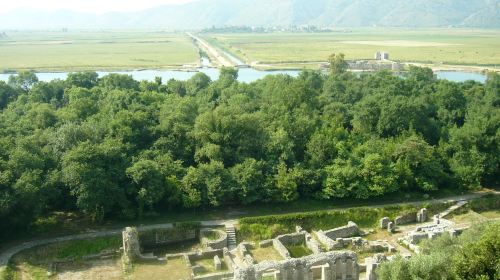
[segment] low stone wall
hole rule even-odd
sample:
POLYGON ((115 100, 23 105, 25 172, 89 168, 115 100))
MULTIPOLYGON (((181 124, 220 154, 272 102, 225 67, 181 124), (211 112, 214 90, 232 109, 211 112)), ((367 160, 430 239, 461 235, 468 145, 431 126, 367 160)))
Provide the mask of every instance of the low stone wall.
POLYGON ((238 255, 243 262, 249 265, 252 265, 255 261, 253 257, 250 252, 251 249, 255 248, 254 244, 246 242, 245 242, 238 244, 236 254, 238 255))
POLYGON ((300 245, 304 245, 311 250, 315 254, 321 252, 320 245, 316 240, 314 240, 310 234, 304 231, 301 231, 297 233, 281 235, 273 239, 273 245, 276 250, 283 258, 287 259, 291 258, 290 253, 286 247, 287 246, 300 245))
POLYGON ((225 252, 221 249, 216 249, 218 250, 214 250, 202 251, 194 252, 186 254, 185 255, 191 263, 195 261, 201 260, 204 259, 210 259, 216 256, 216 255, 220 257, 221 258, 223 258, 223 252, 225 252))
POLYGON ((313 238, 311 234, 307 232, 305 232, 305 244, 307 248, 313 252, 313 254, 318 254, 324 251, 322 249, 321 247, 321 244, 313 238))
POLYGON ((145 247, 153 247, 159 245, 164 245, 176 243, 186 241, 192 240, 196 240, 198 235, 198 230, 194 229, 188 229, 178 228, 172 227, 174 228, 157 229, 140 232, 139 235, 140 244, 145 247))
POLYGON ((359 230, 358 225, 351 221, 349 221, 347 225, 342 227, 337 228, 326 231, 324 231, 324 234, 329 238, 333 240, 337 239, 338 238, 345 238, 355 236, 359 234, 359 230))
POLYGON ((285 259, 290 259, 291 257, 290 253, 288 250, 281 241, 277 238, 275 239, 273 239, 273 246, 276 251, 285 259))
POLYGON ((235 270, 237 266, 230 254, 228 248, 224 248, 223 251, 223 258, 227 266, 229 271, 233 271, 235 270))
POLYGON ((226 247, 227 247, 228 242, 227 244, 228 237, 226 232, 221 230, 213 229, 204 229, 200 230, 200 241, 203 247, 213 249, 222 249, 226 247), (211 240, 205 236, 209 235, 207 234, 214 234, 218 236, 219 237, 215 240, 211 240))
POLYGON ((412 212, 396 217, 394 222, 396 226, 406 224, 413 223, 417 221, 417 213, 415 212, 412 212))
POLYGON ((222 272, 220 273, 216 273, 198 276, 193 277, 194 280, 217 280, 233 278, 234 274, 233 272, 222 272))
POLYGON ((358 235, 360 232, 358 227, 355 223, 350 221, 346 226, 341 227, 333 229, 326 231, 321 230, 313 232, 318 240, 328 248, 328 250, 337 249, 343 248, 344 245, 336 240, 342 238, 346 238, 358 235))

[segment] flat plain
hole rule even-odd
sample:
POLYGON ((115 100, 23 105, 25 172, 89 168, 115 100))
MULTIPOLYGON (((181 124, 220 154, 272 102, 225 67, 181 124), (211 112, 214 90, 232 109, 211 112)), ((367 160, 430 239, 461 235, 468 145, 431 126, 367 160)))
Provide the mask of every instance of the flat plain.
POLYGON ((195 65, 199 64, 199 54, 197 49, 189 38, 182 33, 173 33, 146 31, 108 31, 34 32, 12 32, 6 31, 6 36, 0 36, 0 72, 11 70, 23 70, 30 69, 38 71, 114 70, 150 69, 171 68, 182 68, 185 64, 195 65))
POLYGON ((250 64, 275 65, 294 68, 301 66, 308 68, 318 67, 318 62, 324 61, 332 53, 344 53, 347 59, 372 59, 376 51, 389 51, 392 60, 423 63, 460 65, 498 66, 500 62, 500 30, 443 29, 397 29, 365 28, 359 29, 320 33, 290 33, 280 32, 255 34, 257 33, 233 34, 228 33, 218 34, 204 34, 204 37, 212 43, 230 51, 250 64))

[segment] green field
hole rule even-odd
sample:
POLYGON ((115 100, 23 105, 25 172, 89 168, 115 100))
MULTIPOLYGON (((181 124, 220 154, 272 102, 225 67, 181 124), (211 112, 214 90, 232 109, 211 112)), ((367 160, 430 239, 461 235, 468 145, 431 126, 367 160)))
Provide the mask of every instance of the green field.
POLYGON ((388 51, 394 60, 424 63, 495 66, 500 64, 500 30, 429 29, 425 30, 389 29, 360 29, 351 31, 323 33, 277 33, 255 34, 205 34, 204 37, 211 42, 230 51, 249 63, 255 62, 274 65, 279 64, 294 68, 301 65, 308 67, 315 66, 303 62, 318 62, 325 61, 330 54, 341 52, 346 54, 347 59, 373 59, 375 51, 388 51))
POLYGON ((105 70, 123 69, 128 70, 146 68, 180 68, 186 64, 197 64, 199 59, 198 50, 187 36, 181 33, 115 31, 111 32, 64 32, 6 32, 8 37, 0 39, 0 71, 31 69, 39 71, 105 70))

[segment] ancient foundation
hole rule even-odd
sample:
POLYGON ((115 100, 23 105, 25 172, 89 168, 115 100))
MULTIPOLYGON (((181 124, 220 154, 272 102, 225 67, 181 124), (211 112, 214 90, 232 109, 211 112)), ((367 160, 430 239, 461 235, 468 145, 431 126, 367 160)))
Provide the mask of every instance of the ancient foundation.
POLYGON ((264 276, 267 278, 271 277, 276 280, 311 280, 319 278, 324 280, 349 279, 359 279, 359 268, 357 262, 357 255, 353 252, 332 252, 316 254, 297 259, 290 259, 282 261, 268 261, 242 268, 237 268, 234 273, 234 280, 261 280, 264 276))

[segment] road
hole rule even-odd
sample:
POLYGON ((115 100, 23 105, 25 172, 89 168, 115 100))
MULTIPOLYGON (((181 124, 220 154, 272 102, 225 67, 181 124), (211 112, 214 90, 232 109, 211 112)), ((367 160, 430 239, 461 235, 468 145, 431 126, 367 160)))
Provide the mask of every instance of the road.
POLYGON ((222 52, 221 52, 216 48, 211 45, 207 42, 199 37, 194 35, 193 34, 188 32, 187 35, 197 42, 199 47, 208 54, 212 58, 217 60, 217 64, 221 66, 228 67, 232 67, 236 66, 231 60, 224 56, 222 52))
MULTIPOLYGON (((46 239, 24 242, 9 248, 0 253, 0 272, 4 269, 10 259, 16 254, 24 250, 38 246, 61 242, 94 238, 120 235, 122 231, 122 228, 118 229, 106 230, 89 233, 78 234, 46 239)), ((441 202, 465 200, 471 200, 491 193, 500 194, 500 192, 483 192, 479 193, 476 193, 458 196, 454 196, 435 200, 420 201, 408 203, 393 203, 367 206, 371 208, 377 208, 402 204, 420 204, 426 202, 441 202)), ((201 221, 202 226, 220 226, 233 225, 239 222, 235 219, 229 219, 225 220, 219 220, 201 221)), ((173 227, 173 223, 164 223, 162 224, 158 224, 138 227, 139 231, 144 231, 148 230, 169 228, 173 227)), ((347 207, 341 208, 329 209, 332 210, 343 210, 356 207, 347 207)))

